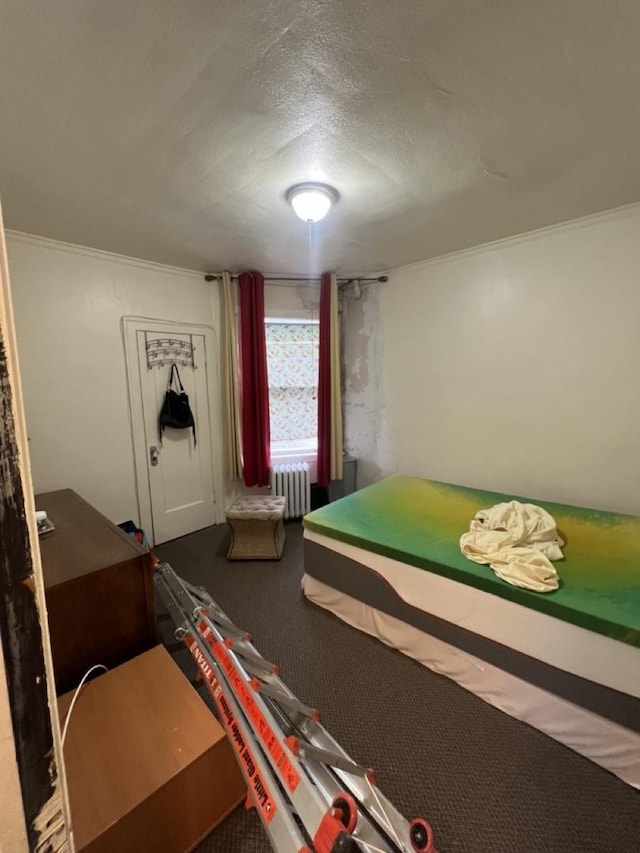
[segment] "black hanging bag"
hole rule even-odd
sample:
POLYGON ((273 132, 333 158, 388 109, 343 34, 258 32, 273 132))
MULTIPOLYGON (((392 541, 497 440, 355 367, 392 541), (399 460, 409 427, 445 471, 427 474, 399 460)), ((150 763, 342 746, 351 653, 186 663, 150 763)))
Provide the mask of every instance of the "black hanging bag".
POLYGON ((196 430, 194 417, 189 404, 188 396, 185 392, 179 376, 177 365, 173 363, 170 370, 168 387, 159 416, 159 435, 161 443, 163 430, 167 427, 178 429, 192 428, 195 447, 196 443, 196 430), (179 391, 173 389, 174 373, 179 391))

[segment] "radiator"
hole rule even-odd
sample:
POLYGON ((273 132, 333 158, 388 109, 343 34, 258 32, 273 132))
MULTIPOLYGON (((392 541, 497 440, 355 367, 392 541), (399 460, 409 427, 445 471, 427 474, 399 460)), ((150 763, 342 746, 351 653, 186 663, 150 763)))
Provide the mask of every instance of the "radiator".
POLYGON ((286 497, 284 519, 300 518, 310 511, 310 489, 309 466, 306 462, 291 464, 275 465, 270 472, 270 486, 272 495, 286 497))

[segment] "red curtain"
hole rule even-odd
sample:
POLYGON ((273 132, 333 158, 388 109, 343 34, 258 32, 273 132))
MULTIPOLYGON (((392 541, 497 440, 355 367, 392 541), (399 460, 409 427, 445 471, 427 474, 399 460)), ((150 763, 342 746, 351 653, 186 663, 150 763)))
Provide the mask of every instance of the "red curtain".
POLYGON ((317 469, 318 486, 328 486, 330 478, 331 434, 331 343, 330 339, 331 321, 331 277, 329 273, 323 273, 321 279, 319 318, 319 364, 318 387, 318 446, 317 469))
POLYGON ((244 483, 248 486, 265 486, 269 483, 270 451, 269 397, 267 367, 264 304, 264 278, 260 273, 250 272, 239 276, 241 351, 242 444, 243 454, 244 483))

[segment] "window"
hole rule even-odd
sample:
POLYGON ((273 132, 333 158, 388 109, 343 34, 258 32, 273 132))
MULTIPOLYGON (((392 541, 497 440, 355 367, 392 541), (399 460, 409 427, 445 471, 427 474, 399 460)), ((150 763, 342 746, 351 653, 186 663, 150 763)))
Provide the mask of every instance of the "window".
POLYGON ((317 321, 277 321, 267 320, 265 324, 270 405, 271 452, 274 459, 293 459, 315 454, 317 450, 317 398, 319 326, 317 321))

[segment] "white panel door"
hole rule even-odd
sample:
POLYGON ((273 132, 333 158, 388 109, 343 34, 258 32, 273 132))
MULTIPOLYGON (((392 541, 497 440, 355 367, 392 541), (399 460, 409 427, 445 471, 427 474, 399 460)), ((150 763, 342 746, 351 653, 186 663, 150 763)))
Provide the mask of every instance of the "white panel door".
POLYGON ((170 365, 147 367, 147 345, 154 340, 168 337, 167 331, 154 331, 152 325, 146 330, 137 329, 136 333, 142 409, 146 447, 146 460, 151 506, 153 541, 157 544, 185 535, 215 523, 215 496, 213 470, 209 392, 210 386, 206 354, 206 338, 204 334, 181 334, 175 329, 169 337, 194 344, 194 366, 179 366, 180 378, 187 394, 196 425, 196 442, 191 429, 179 429, 165 428, 159 436, 158 419, 168 385, 170 365))

